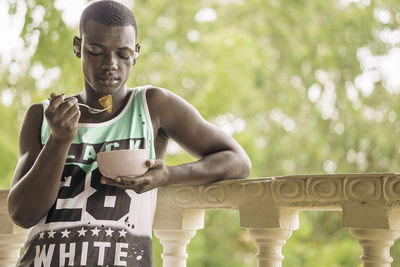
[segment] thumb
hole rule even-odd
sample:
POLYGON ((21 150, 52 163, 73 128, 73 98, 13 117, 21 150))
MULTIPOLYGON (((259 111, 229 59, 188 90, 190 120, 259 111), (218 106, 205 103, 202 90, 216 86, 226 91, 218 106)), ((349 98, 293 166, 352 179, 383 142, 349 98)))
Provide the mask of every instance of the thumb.
POLYGON ((146 166, 150 168, 157 168, 162 167, 163 163, 164 162, 160 159, 155 159, 157 160, 151 159, 150 159, 146 161, 146 166))

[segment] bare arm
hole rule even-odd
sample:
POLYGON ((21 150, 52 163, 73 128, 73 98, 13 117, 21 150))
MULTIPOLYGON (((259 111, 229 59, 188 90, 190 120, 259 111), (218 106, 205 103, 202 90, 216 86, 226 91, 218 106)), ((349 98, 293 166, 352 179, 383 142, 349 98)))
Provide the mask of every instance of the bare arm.
POLYGON ((60 179, 64 166, 69 147, 76 133, 76 125, 80 114, 78 109, 75 104, 75 100, 63 103, 60 95, 52 100, 46 112, 46 117, 52 130, 50 137, 46 144, 41 149, 40 134, 43 115, 42 105, 38 104, 32 105, 26 112, 21 128, 19 138, 19 160, 16 167, 8 199, 8 208, 11 216, 15 223, 23 227, 27 228, 36 224, 42 216, 46 214, 56 200, 60 184, 60 179))
POLYGON ((247 155, 240 145, 231 137, 215 126, 202 118, 198 111, 183 99, 168 91, 156 89, 149 93, 158 94, 155 98, 159 97, 157 107, 160 120, 160 126, 167 136, 173 139, 190 153, 200 159, 196 162, 169 167, 170 175, 170 180, 168 184, 184 183, 197 184, 202 184, 230 178, 243 178, 247 177, 250 171, 250 161, 247 155))
POLYGON ((156 120, 155 125, 159 125, 159 129, 155 129, 156 134, 160 129, 164 134, 173 139, 190 153, 197 157, 199 160, 195 162, 173 166, 165 166, 160 159, 153 163, 149 163, 150 169, 146 174, 141 177, 121 177, 115 181, 111 181, 107 179, 102 179, 105 183, 126 188, 131 188, 138 192, 142 192, 147 191, 155 187, 173 184, 203 184, 231 178, 244 178, 248 176, 250 171, 251 166, 250 161, 247 155, 240 145, 231 137, 226 134, 221 130, 205 120, 201 116, 194 107, 178 96, 166 90, 156 88, 148 89, 147 98, 152 120, 156 120))

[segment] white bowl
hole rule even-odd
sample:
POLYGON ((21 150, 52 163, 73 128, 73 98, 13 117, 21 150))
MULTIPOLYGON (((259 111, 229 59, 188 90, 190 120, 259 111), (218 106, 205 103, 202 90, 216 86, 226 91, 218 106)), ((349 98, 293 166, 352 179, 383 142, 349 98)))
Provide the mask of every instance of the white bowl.
POLYGON ((148 169, 146 162, 149 158, 149 151, 145 149, 135 149, 133 150, 128 149, 124 150, 117 150, 101 152, 97 153, 97 158, 98 166, 100 171, 105 177, 109 178, 114 179, 121 176, 138 176, 144 174, 148 169))

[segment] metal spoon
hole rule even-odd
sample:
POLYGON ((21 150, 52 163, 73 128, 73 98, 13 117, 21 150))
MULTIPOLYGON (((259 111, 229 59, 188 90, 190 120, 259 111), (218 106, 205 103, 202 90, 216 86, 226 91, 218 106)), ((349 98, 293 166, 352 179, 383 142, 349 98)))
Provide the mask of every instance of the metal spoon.
MULTIPOLYGON (((78 102, 77 105, 87 108, 90 113, 95 114, 100 113, 105 111, 111 107, 111 105, 103 109, 99 109, 91 107, 85 104, 81 103, 78 102)), ((66 99, 63 100, 65 101, 69 99, 70 98, 66 98, 66 99)), ((48 100, 51 100, 49 97, 48 100)))
POLYGON ((78 103, 76 104, 87 108, 89 112, 93 114, 100 113, 104 111, 105 111, 110 108, 111 105, 103 109, 100 109, 94 108, 82 103, 78 103))

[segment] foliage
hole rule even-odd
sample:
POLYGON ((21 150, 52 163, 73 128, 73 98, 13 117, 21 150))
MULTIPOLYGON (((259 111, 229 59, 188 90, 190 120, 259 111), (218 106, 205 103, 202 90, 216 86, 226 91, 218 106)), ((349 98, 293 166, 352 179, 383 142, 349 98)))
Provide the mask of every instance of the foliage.
MULTIPOLYGON (((252 177, 271 176, 302 173, 345 172, 394 172, 399 168, 400 146, 394 142, 400 131, 399 116, 399 66, 386 60, 391 57, 399 60, 399 41, 388 38, 395 35, 400 23, 400 4, 394 0, 380 1, 358 0, 295 1, 287 0, 217 0, 187 1, 137 0, 133 7, 139 26, 139 41, 142 45, 141 55, 128 83, 131 87, 148 83, 167 88, 182 96, 195 106, 205 118, 232 134, 250 155, 253 165, 252 177)), ((54 7, 54 0, 26 0, 25 23, 21 35, 26 47, 12 56, 12 61, 0 64, 0 93, 14 96, 11 106, 0 103, 2 130, 0 134, 0 187, 8 188, 17 159, 17 135, 24 111, 30 103, 40 101, 53 92, 78 93, 83 85, 79 62, 72 52, 72 36, 77 33, 77 27, 68 27, 62 19, 62 12, 54 7), (41 9, 45 11, 42 20, 33 19, 41 9)), ((301 214, 301 225, 284 247, 284 266, 356 266, 359 262, 360 247, 341 226, 340 213, 307 212, 301 214)), ((188 247, 189 266, 255 266, 255 246, 245 231, 239 228, 239 217, 234 211, 207 211, 205 230, 199 231, 188 247)), ((169 150, 166 163, 176 164, 194 159, 183 151, 169 150)), ((397 242, 391 251, 396 264, 400 261, 400 254, 397 242)), ((10 16, 21 8, 16 1, 7 0, 10 4, 10 16)), ((155 241, 158 267, 160 245, 155 241)))

